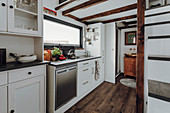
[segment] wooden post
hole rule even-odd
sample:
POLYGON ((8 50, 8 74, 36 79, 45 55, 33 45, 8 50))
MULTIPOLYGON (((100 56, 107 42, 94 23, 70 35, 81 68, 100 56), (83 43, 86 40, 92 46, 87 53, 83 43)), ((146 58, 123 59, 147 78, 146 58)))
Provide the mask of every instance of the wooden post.
POLYGON ((136 81, 137 85, 135 86, 137 86, 136 91, 137 96, 136 101, 136 113, 144 113, 144 32, 145 16, 145 0, 136 0, 138 1, 137 6, 137 76, 136 81))

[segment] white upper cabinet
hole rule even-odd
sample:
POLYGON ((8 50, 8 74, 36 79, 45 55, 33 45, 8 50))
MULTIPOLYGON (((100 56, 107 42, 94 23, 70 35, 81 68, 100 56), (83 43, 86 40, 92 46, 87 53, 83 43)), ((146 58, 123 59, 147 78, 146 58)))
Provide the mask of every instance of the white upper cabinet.
POLYGON ((5 31, 6 33, 6 31, 14 33, 28 34, 33 35, 42 36, 42 19, 43 21, 42 12, 42 0, 11 0, 5 1, 7 0, 2 0, 3 2, 7 2, 8 5, 4 6, 1 5, 0 10, 0 16, 5 14, 6 15, 4 18, 4 15, 2 20, 1 18, 1 22, 3 22, 2 27, 2 29, 0 26, 0 30, 5 31), (7 21, 8 20, 8 22, 4 22, 7 21), (8 18, 7 17, 8 14, 8 18), (4 24, 5 23, 7 24, 4 24))
POLYGON ((7 31, 7 0, 0 0, 0 19, 1 17, 0 22, 0 31, 7 31))

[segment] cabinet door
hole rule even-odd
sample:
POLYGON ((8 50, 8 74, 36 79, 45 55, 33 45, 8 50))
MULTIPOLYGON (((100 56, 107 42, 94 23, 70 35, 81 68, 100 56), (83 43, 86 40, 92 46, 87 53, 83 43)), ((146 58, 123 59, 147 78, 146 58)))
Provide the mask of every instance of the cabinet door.
POLYGON ((45 113, 45 95, 44 76, 41 76, 37 77, 30 79, 14 83, 9 85, 9 112, 14 111, 12 112, 19 113, 45 113))
POLYGON ((39 35, 42 27, 42 10, 41 12, 42 6, 42 0, 32 0, 28 1, 14 0, 8 0, 8 31, 11 32, 21 33, 33 35, 39 35))
POLYGON ((7 0, 0 0, 0 19, 1 17, 0 24, 0 31, 7 31, 7 0))
POLYGON ((0 113, 7 113, 7 86, 0 86, 0 113))

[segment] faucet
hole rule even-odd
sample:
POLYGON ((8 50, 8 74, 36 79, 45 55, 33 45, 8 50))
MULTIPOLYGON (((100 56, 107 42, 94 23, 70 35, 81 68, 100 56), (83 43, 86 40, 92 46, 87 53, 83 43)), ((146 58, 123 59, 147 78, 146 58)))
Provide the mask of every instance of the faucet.
POLYGON ((85 53, 88 57, 90 55, 89 52, 89 51, 86 50, 85 53))

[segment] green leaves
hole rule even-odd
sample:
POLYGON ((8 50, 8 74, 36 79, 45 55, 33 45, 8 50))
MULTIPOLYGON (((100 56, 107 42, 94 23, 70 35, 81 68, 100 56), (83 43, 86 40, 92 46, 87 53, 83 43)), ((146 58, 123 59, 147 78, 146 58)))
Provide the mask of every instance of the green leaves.
POLYGON ((61 51, 59 48, 54 47, 54 50, 52 52, 52 56, 61 55, 62 52, 61 51))

